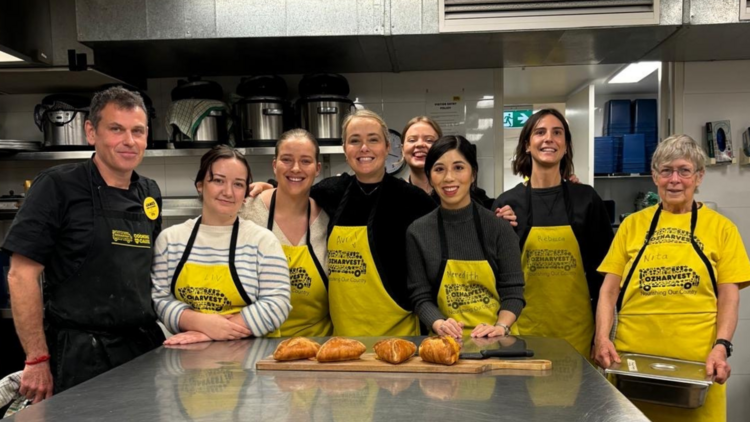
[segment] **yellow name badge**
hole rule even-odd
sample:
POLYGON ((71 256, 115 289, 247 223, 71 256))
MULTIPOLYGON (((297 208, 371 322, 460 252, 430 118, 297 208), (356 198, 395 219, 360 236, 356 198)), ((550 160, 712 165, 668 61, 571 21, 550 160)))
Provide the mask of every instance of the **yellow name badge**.
POLYGON ((144 206, 144 211, 147 217, 151 220, 156 220, 159 215, 159 208, 157 203, 155 199, 151 197, 147 197, 144 201, 143 208, 144 206))

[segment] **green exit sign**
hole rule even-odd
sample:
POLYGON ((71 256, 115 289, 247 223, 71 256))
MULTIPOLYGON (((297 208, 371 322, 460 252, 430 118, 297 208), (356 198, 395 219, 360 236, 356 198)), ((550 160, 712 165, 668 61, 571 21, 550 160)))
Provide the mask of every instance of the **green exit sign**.
POLYGON ((526 122, 531 116, 533 114, 532 110, 514 110, 510 111, 504 111, 504 127, 509 128, 519 128, 523 127, 526 122))

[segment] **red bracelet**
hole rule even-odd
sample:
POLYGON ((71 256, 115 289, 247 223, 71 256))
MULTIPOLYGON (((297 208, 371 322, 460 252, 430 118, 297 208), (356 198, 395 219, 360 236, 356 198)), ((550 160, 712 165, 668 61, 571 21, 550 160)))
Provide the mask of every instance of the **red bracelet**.
POLYGON ((38 357, 34 359, 25 361, 26 366, 27 365, 36 365, 50 360, 51 357, 48 353, 47 355, 43 355, 38 357))

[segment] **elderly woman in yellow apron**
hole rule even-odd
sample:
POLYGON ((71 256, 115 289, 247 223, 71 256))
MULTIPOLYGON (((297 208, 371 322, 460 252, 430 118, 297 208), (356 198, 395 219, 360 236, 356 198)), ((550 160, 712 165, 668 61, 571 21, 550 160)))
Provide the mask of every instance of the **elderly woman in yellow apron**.
POLYGON ((534 114, 525 124, 520 135, 513 164, 513 173, 529 179, 505 192, 496 200, 491 209, 507 210, 516 214, 515 229, 520 238, 525 285, 526 306, 512 329, 512 334, 564 338, 582 355, 589 357, 594 335, 594 308, 603 278, 596 270, 610 246, 613 236, 609 217, 601 199, 591 186, 567 182, 573 172, 572 136, 567 122, 559 111, 552 109, 543 109, 534 114))
POLYGON ((694 195, 704 176, 705 153, 695 141, 686 135, 677 135, 662 141, 653 155, 652 176, 662 203, 631 215, 624 220, 606 257, 598 270, 606 274, 599 299, 594 357, 598 364, 605 368, 620 360, 618 353, 632 352, 706 363, 706 372, 715 375, 715 383, 710 388, 704 405, 696 409, 684 409, 640 402, 633 402, 653 421, 707 421, 717 422, 726 420, 726 398, 725 383, 731 372, 727 359, 732 351, 731 341, 736 326, 740 287, 745 287, 750 279, 750 262, 736 226, 727 218, 695 201, 694 195), (614 325, 614 341, 609 340, 614 325))
POLYGON ((437 334, 453 336, 491 337, 507 335, 524 306, 524 283, 517 237, 510 224, 472 200, 470 193, 476 186, 478 166, 475 148, 462 136, 446 136, 437 141, 427 153, 425 171, 434 190, 440 199, 440 207, 414 222, 407 231, 408 285, 415 310, 422 322, 437 334))
POLYGON ((184 344, 215 340, 231 340, 251 336, 259 337, 274 333, 287 318, 291 309, 287 259, 277 238, 266 228, 239 217, 238 213, 247 194, 250 177, 249 164, 241 153, 226 146, 218 146, 203 155, 195 183, 202 205, 202 216, 165 229, 156 240, 152 273, 152 297, 159 319, 173 333, 179 333, 166 340, 165 344, 184 344))
POLYGON ((264 192, 256 198, 248 198, 240 214, 244 218, 266 227, 280 240, 289 264, 290 275, 292 311, 280 329, 280 336, 285 337, 297 336, 316 337, 330 336, 333 331, 328 302, 327 249, 327 229, 329 217, 309 196, 310 190, 321 169, 318 143, 310 133, 302 129, 295 129, 283 133, 276 144, 275 157, 272 164, 278 187, 264 192))

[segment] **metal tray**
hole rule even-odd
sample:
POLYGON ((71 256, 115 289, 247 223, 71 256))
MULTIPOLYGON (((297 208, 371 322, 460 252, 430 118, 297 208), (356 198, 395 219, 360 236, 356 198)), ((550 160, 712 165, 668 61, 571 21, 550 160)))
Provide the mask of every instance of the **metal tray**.
POLYGON ((622 353, 620 364, 614 364, 609 368, 605 369, 605 373, 615 375, 615 386, 629 399, 669 406, 693 409, 703 405, 709 388, 713 383, 713 376, 706 375, 704 362, 695 362, 641 354, 629 353, 622 353))

